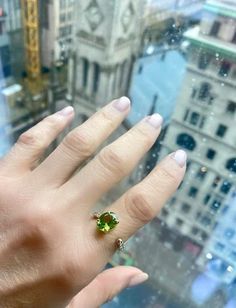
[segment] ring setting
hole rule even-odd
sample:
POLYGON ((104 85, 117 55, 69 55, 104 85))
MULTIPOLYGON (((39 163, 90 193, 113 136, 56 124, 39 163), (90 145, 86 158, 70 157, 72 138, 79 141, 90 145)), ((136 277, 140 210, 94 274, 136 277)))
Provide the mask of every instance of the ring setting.
POLYGON ((104 233, 108 233, 109 232, 116 227, 119 222, 119 220, 117 216, 114 212, 108 211, 110 212, 105 212, 101 214, 97 213, 95 214, 95 218, 97 218, 97 229, 102 232, 104 233))
MULTIPOLYGON (((101 214, 97 212, 93 214, 93 218, 97 220, 97 230, 103 233, 107 233, 111 231, 113 229, 119 224, 119 220, 117 216, 114 212, 109 211, 101 214)), ((124 242, 121 238, 118 238, 115 243, 117 248, 122 251, 123 251, 125 247, 124 242)))

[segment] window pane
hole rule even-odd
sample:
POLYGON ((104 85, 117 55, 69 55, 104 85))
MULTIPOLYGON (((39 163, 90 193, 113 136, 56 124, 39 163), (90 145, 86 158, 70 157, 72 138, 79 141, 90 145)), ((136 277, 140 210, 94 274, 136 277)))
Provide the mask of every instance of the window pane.
MULTIPOLYGON (((132 173, 119 183, 97 203, 98 207, 102 209, 111 204, 137 183, 148 177, 163 158, 181 148, 187 152, 188 160, 185 177, 178 189, 151 223, 140 230, 127 242, 125 251, 116 254, 108 266, 125 265, 136 265, 150 275, 150 281, 136 288, 126 290, 112 301, 103 306, 110 308, 120 307, 131 308, 172 307, 177 308, 202 307, 236 307, 235 285, 236 277, 236 134, 235 130, 236 92, 236 2, 232 0, 117 0, 110 1, 94 0, 81 1, 67 0, 23 1, 15 0, 0 0, 0 157, 4 156, 22 133, 48 115, 68 105, 73 105, 77 114, 67 132, 85 122, 108 102, 123 96, 129 96, 132 102, 130 113, 113 135, 108 138, 106 145, 111 143, 145 117, 154 113, 160 113, 164 119, 160 136, 150 150, 142 159, 132 173), (29 2, 36 4, 28 12, 25 6, 29 2), (36 11, 39 18, 32 22, 36 11)), ((50 147, 42 160, 50 153, 67 133, 63 133, 50 147)), ((156 195, 165 188, 160 185, 155 188, 156 195)), ((134 144, 126 144, 126 151, 130 150, 134 144)), ((160 208, 161 198, 157 198, 156 203, 160 208)), ((98 136, 100 126, 97 122, 98 136)))

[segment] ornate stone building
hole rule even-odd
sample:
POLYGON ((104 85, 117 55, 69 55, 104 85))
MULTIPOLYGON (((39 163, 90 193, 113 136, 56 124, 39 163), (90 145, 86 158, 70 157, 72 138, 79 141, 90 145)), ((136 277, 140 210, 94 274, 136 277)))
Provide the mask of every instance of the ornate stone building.
POLYGON ((134 1, 134 0, 113 1, 105 2, 101 0, 92 0, 90 1, 78 1, 75 8, 77 16, 75 20, 73 48, 69 66, 69 98, 73 98, 74 104, 83 120, 90 116, 95 110, 114 98, 127 94, 132 71, 133 63, 138 53, 141 29, 140 17, 142 12, 143 0, 134 1))
MULTIPOLYGON (((201 25, 187 31, 185 36, 189 43, 188 52, 188 66, 185 79, 183 84, 184 88, 180 93, 175 112, 163 143, 161 154, 163 156, 179 147, 185 148, 188 153, 188 167, 184 181, 176 194, 162 211, 161 218, 168 226, 196 243, 201 247, 205 247, 204 254, 198 261, 204 265, 208 251, 221 258, 225 252, 221 245, 226 246, 222 241, 223 236, 214 249, 208 244, 212 234, 223 214, 230 205, 227 201, 234 192, 234 188, 236 181, 236 145, 234 124, 236 111, 235 89, 236 67, 236 50, 235 46, 236 40, 236 17, 235 4, 231 6, 229 2, 207 1, 204 7, 204 13, 201 25)), ((227 251, 232 258, 234 264, 234 251, 227 251)), ((228 242, 227 233, 224 240, 228 242)))

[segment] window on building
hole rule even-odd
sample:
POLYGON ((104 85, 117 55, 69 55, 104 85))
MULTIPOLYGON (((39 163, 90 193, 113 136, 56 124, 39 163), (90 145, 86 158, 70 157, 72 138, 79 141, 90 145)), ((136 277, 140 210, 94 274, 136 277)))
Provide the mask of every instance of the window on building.
POLYGON ((86 88, 87 86, 88 76, 89 62, 88 60, 84 58, 83 60, 82 58, 83 74, 83 87, 86 88))
POLYGON ((224 181, 223 182, 221 186, 220 191, 225 194, 229 194, 228 193, 230 190, 232 186, 232 184, 226 180, 224 181))
POLYGON ((199 232, 200 231, 199 228, 198 228, 194 226, 191 230, 191 232, 193 235, 197 235, 199 232))
POLYGON ((186 109, 184 116, 184 121, 186 121, 188 117, 189 113, 189 109, 186 109))
POLYGON ((200 237, 202 241, 206 241, 208 238, 208 234, 207 233, 203 231, 203 233, 202 231, 200 237))
POLYGON ((228 128, 224 125, 223 124, 219 124, 219 125, 216 131, 216 136, 220 137, 224 137, 228 128))
POLYGON ((204 116, 202 116, 201 119, 199 126, 199 128, 203 128, 205 124, 206 117, 204 116))
POLYGON ((196 147, 196 143, 193 137, 190 135, 186 133, 182 133, 177 136, 176 143, 180 146, 191 151, 193 151, 195 148, 196 147))
POLYGON ((222 179, 218 176, 216 176, 212 184, 212 188, 213 186, 214 188, 218 186, 221 180, 222 179))
POLYGON ((229 101, 226 108, 226 112, 230 114, 234 115, 236 110, 236 102, 232 101, 229 101))
POLYGON ((190 119, 190 123, 193 125, 197 125, 200 117, 200 114, 196 112, 192 112, 190 119))
POLYGON ((191 98, 195 98, 197 93, 197 89, 195 88, 193 88, 191 94, 191 98))
POLYGON ((215 249, 220 252, 221 252, 225 249, 225 245, 221 244, 223 243, 217 242, 215 245, 215 249))
POLYGON ((177 200, 176 197, 172 197, 169 202, 169 205, 172 206, 176 203, 177 200))
POLYGON ((61 13, 60 16, 60 22, 63 23, 66 21, 66 17, 65 13, 61 13))
POLYGON ((188 192, 188 196, 192 198, 195 198, 196 197, 198 192, 198 188, 192 186, 192 188, 191 186, 188 192))
POLYGON ((228 213, 229 209, 229 205, 225 205, 221 212, 222 215, 224 215, 228 213))
POLYGON ((191 206, 189 204, 185 203, 183 205, 182 203, 181 210, 183 213, 189 213, 191 209, 191 206))
POLYGON ((216 97, 214 95, 210 95, 208 99, 208 104, 211 105, 212 105, 216 97))
POLYGON ((236 173, 236 158, 232 158, 228 160, 226 164, 226 169, 227 169, 232 172, 236 173))
POLYGON ((169 212, 165 209, 163 208, 161 212, 161 216, 163 217, 167 217, 169 214, 169 212))
POLYGON ((208 159, 213 160, 215 158, 216 152, 216 151, 210 148, 207 150, 206 156, 208 159))
POLYGON ((176 220, 176 225, 180 227, 183 225, 184 221, 182 219, 178 218, 176 220))
POLYGON ((199 169, 196 175, 196 178, 202 181, 203 180, 205 179, 207 172, 207 168, 204 166, 203 166, 200 168, 199 169))
POLYGON ((95 93, 97 92, 99 87, 100 73, 100 68, 99 64, 95 63, 94 64, 94 72, 93 87, 93 92, 95 93))
POLYGON ((217 199, 216 199, 212 202, 211 207, 211 209, 215 212, 216 212, 220 209, 221 205, 221 201, 217 199))
POLYGON ((203 203, 206 205, 209 201, 211 197, 210 193, 209 195, 208 193, 204 198, 203 203))
POLYGON ((232 228, 227 228, 224 233, 224 237, 228 240, 230 240, 234 237, 235 233, 235 230, 232 228))
POLYGON ((210 34, 212 36, 217 36, 220 28, 221 24, 220 22, 216 20, 215 22, 214 20, 214 22, 211 29, 210 34))
POLYGON ((219 71, 219 75, 223 77, 227 77, 231 67, 231 64, 230 63, 226 61, 222 61, 221 66, 219 71))
POLYGON ((198 68, 203 70, 207 68, 210 62, 211 57, 212 56, 208 54, 204 52, 205 53, 200 53, 198 65, 198 68))
POLYGON ((203 82, 200 87, 198 95, 198 99, 203 101, 207 101, 205 100, 209 99, 211 89, 211 85, 207 82, 203 82))
POLYGON ((205 215, 201 217, 200 222, 203 226, 207 227, 211 225, 211 221, 212 222, 210 217, 206 215, 205 215))

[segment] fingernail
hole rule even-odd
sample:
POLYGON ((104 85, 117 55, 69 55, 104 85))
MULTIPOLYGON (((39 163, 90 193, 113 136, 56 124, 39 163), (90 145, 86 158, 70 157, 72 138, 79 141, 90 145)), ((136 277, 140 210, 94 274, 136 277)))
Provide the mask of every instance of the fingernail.
POLYGON ((147 273, 141 273, 139 274, 138 274, 131 278, 130 282, 129 283, 128 287, 131 287, 142 283, 148 279, 149 277, 147 273))
POLYGON ((186 165, 187 156, 186 152, 183 150, 177 150, 177 151, 173 153, 172 157, 181 168, 184 167, 185 163, 186 165))
POLYGON ((71 115, 73 113, 74 109, 72 106, 68 106, 66 107, 56 113, 62 116, 66 116, 64 117, 71 115))
POLYGON ((146 120, 149 124, 155 128, 159 128, 162 124, 163 123, 163 119, 161 115, 157 113, 155 114, 154 114, 146 118, 146 120))
POLYGON ((131 103, 129 99, 130 98, 123 96, 125 97, 122 97, 114 101, 113 105, 118 111, 122 112, 126 111, 129 107, 131 103))

